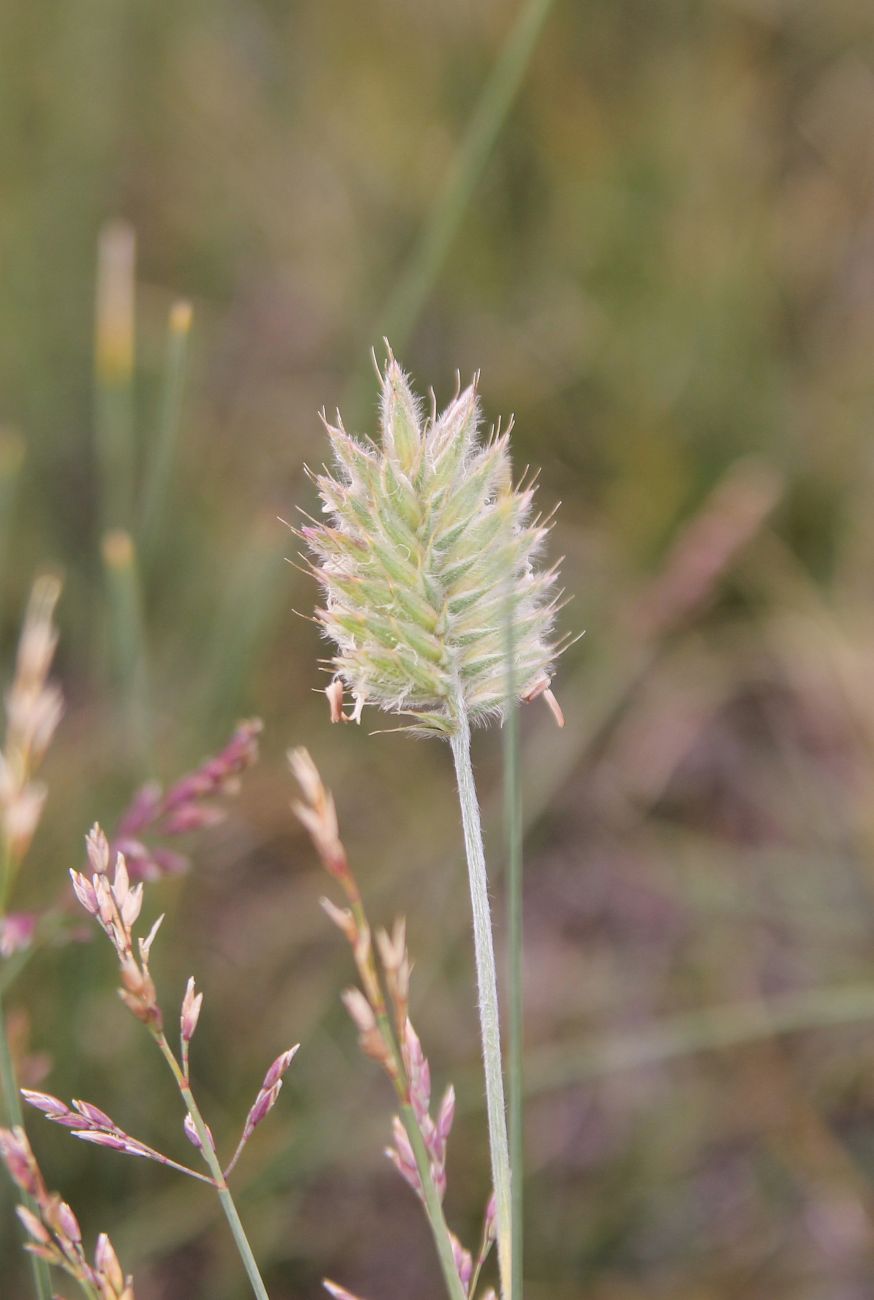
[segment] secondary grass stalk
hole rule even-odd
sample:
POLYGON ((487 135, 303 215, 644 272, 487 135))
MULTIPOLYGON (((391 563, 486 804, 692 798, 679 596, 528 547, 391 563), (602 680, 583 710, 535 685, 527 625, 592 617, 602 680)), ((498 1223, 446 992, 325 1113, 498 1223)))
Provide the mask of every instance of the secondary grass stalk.
POLYGON ((212 1145, 212 1139, 186 1078, 163 1033, 155 1032, 154 1037, 174 1077, 201 1144, 201 1153, 211 1173, 222 1209, 225 1215, 254 1294, 258 1300, 269 1300, 269 1296, 222 1169, 212 1145))
POLYGON ((105 534, 102 540, 102 553, 106 577, 113 672, 119 693, 124 725, 123 733, 128 739, 132 758, 143 773, 154 769, 151 760, 151 714, 148 701, 148 670, 145 647, 146 640, 138 560, 135 543, 131 534, 121 529, 116 529, 105 534))
POLYGON ((501 1282, 501 1293, 504 1300, 521 1300, 512 1293, 512 1239, 511 1172, 504 1092, 496 970, 485 859, 479 809, 470 753, 470 728, 464 703, 459 700, 457 729, 451 741, 459 794, 470 885, 484 1070, 492 1173, 496 1202, 497 1247, 501 1282))

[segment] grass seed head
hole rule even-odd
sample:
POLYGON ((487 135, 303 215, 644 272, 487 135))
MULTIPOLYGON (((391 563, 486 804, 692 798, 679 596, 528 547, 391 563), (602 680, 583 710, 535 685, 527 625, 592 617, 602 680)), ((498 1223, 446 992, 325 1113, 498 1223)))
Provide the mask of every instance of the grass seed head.
POLYGON ((462 708, 475 723, 503 713, 508 695, 508 646, 512 644, 512 691, 521 701, 547 692, 556 649, 552 639, 554 571, 538 572, 534 563, 549 527, 531 517, 533 488, 513 487, 508 430, 482 439, 476 382, 458 394, 442 413, 426 416, 404 373, 390 353, 381 377, 380 444, 351 437, 341 425, 325 424, 334 452, 335 470, 315 477, 328 520, 300 530, 315 557, 313 568, 325 595, 316 617, 338 650, 332 661, 337 675, 329 696, 333 720, 344 718, 335 681, 343 681, 355 700, 354 721, 365 702, 412 718, 411 731, 431 735, 452 736, 462 708))

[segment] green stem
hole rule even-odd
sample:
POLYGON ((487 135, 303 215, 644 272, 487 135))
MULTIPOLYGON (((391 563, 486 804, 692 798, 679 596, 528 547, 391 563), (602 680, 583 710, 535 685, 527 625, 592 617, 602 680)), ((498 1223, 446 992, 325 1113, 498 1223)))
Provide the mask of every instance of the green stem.
POLYGON ((104 530, 131 525, 134 491, 134 424, 133 409, 135 237, 132 227, 120 222, 110 222, 100 232, 98 251, 95 354, 95 433, 100 492, 101 523, 104 530))
POLYGON ((83 1277, 77 1277, 76 1279, 83 1295, 87 1297, 87 1300, 101 1300, 101 1297, 95 1287, 83 1277))
MULTIPOLYGON (((22 1107, 7 1032, 3 1004, 0 998, 0 1076, 10 1124, 14 1127, 24 1128, 22 1107)), ((47 1262, 31 1254, 30 1258, 35 1292, 39 1300, 51 1300, 53 1292, 49 1269, 47 1262)), ((39 1216, 38 1208, 30 1196, 24 1193, 23 1201, 32 1212, 39 1216)))
POLYGON ((16 432, 10 429, 0 427, 0 571, 7 580, 7 561, 16 503, 25 451, 24 439, 16 432))
POLYGON ((459 696, 457 703, 458 728, 451 741, 457 779, 470 883, 481 1031, 493 1184, 496 1198, 497 1247, 503 1300, 522 1300, 512 1293, 512 1253, 511 1171, 504 1097, 496 971, 488 893, 488 884, 478 802, 470 754, 470 728, 465 704, 459 696))
POLYGON ((161 539, 161 528, 172 500, 172 480, 181 418, 192 313, 190 303, 181 301, 174 304, 170 314, 163 385, 157 434, 151 448, 145 486, 141 525, 141 548, 145 562, 148 566, 153 560, 161 539))
POLYGON ((226 1218, 254 1293, 258 1300, 269 1300, 269 1296, 212 1143, 212 1139, 192 1092, 189 1083, 162 1032, 154 1031, 155 1040, 172 1072, 201 1144, 201 1154, 212 1176, 221 1206, 226 1218))
POLYGON ((439 1194, 434 1184, 428 1155, 414 1110, 408 1101, 402 1100, 399 1106, 399 1115, 410 1143, 416 1162, 426 1212, 431 1228, 448 1292, 452 1300, 466 1300, 466 1293, 458 1273, 448 1227, 439 1194))
POLYGON ((134 541, 130 533, 116 528, 102 538, 102 552, 107 584, 108 610, 113 673, 119 690, 125 725, 122 730, 139 768, 146 771, 151 769, 151 715, 148 702, 148 669, 146 651, 146 639, 137 555, 134 541))

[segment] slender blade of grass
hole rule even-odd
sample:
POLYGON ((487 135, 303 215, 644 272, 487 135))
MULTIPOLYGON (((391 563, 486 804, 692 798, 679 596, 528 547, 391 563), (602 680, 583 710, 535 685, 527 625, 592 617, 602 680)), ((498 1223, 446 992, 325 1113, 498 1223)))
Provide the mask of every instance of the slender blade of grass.
POLYGON ((16 500, 25 452, 24 440, 17 431, 7 428, 0 428, 0 572, 5 572, 7 556, 16 500))
POLYGON ((813 989, 769 999, 754 999, 664 1018, 635 1030, 634 1034, 613 1034, 594 1038, 589 1043, 564 1045, 534 1052, 528 1062, 527 1086, 529 1094, 544 1092, 608 1074, 685 1058, 702 1052, 724 1050, 795 1033, 822 1029, 874 1019, 874 984, 862 984, 833 989, 813 989))
POLYGON ((104 536, 102 544, 103 561, 106 574, 112 667, 121 697, 121 709, 133 757, 142 766, 148 766, 151 747, 151 729, 148 697, 144 623, 136 551, 132 536, 123 530, 112 530, 104 536))
POLYGON ((172 308, 169 316, 163 383, 158 426, 146 466, 140 541, 144 564, 148 565, 154 557, 172 493, 171 488, 185 387, 192 316, 191 304, 180 300, 172 308))
POLYGON ((249 544, 240 556, 226 585, 226 595, 216 616, 215 624, 209 639, 209 650, 202 672, 202 685, 198 699, 198 713, 208 734, 219 733, 237 713, 245 687, 277 609, 286 569, 284 537, 277 537, 274 520, 264 520, 256 528, 249 544))
POLYGON ((484 87, 457 152, 442 191, 435 201, 428 220, 410 256, 407 265, 381 315, 381 329, 396 347, 402 347, 414 326, 455 237, 472 196, 519 91, 553 0, 528 0, 523 5, 484 87))
POLYGON ((103 528, 130 527, 133 507, 135 464, 134 457, 133 402, 135 237, 131 227, 122 222, 111 222, 101 231, 98 248, 97 291, 95 331, 95 426, 100 486, 100 511, 103 528))
MULTIPOLYGON (((8 1035, 2 998, 0 998, 0 1077, 8 1120, 13 1127, 24 1127, 24 1120, 8 1035)), ((31 1254, 30 1260, 35 1292, 39 1300, 51 1300, 53 1292, 48 1263, 31 1254)), ((33 1213, 37 1213, 37 1207, 29 1196, 22 1192, 22 1200, 33 1213)))

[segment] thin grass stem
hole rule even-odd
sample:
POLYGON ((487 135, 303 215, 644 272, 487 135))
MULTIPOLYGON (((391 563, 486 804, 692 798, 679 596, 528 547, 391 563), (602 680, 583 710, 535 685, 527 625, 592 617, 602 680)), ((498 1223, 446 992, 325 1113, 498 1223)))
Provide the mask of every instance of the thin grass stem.
POLYGON ((492 932, 486 867, 478 802, 470 754, 470 729, 464 700, 459 696, 457 703, 457 729, 451 739, 460 802, 470 885, 490 1149, 493 1183, 496 1200, 497 1247, 503 1300, 521 1300, 512 1291, 512 1216, 511 1171, 504 1094, 496 968, 492 932))
POLYGON ((636 1070, 705 1052, 726 1050, 790 1034, 820 1030, 874 1019, 874 985, 862 984, 833 989, 813 989, 766 999, 754 999, 667 1017, 636 1029, 634 1034, 609 1034, 593 1039, 587 1044, 574 1043, 537 1051, 529 1057, 526 1086, 531 1095, 628 1070, 636 1070))
POLYGON ((268 1293, 224 1174, 213 1147, 213 1141, 191 1090, 190 1085, 163 1033, 157 1030, 153 1036, 174 1077, 201 1145, 201 1154, 210 1171, 220 1203, 254 1294, 260 1300, 269 1300, 268 1293))
POLYGON ((17 431, 6 428, 0 428, 0 570, 5 574, 6 564, 17 496, 25 450, 24 440, 17 431))
POLYGON ((452 1300, 466 1300, 466 1294, 457 1270, 448 1227, 439 1194, 434 1184, 429 1159, 415 1113, 409 1101, 401 1100, 399 1104, 399 1115, 413 1151, 423 1192, 423 1199, 448 1293, 452 1300))
POLYGON ((522 797, 519 764, 518 710, 514 669, 515 659, 515 639, 512 616, 512 603, 508 602, 507 639, 507 700, 503 734, 504 804, 507 869, 508 983, 508 1089, 510 1165, 513 1172, 511 1187, 512 1215, 512 1296, 523 1296, 524 1170, 524 1034, 522 797))
MULTIPOLYGON (((7 1030, 4 1005, 0 997, 0 1078, 9 1122, 12 1127, 24 1128, 24 1119, 7 1030)), ((39 1300, 51 1300, 53 1293, 49 1268, 47 1262, 34 1255, 30 1255, 30 1261, 35 1293, 39 1300)), ((23 1201, 31 1212, 38 1215, 38 1207, 29 1195, 22 1193, 23 1201)))
POLYGON ((141 766, 147 767, 151 746, 151 734, 145 653, 145 632, 137 557, 133 539, 128 532, 116 528, 105 535, 102 544, 102 553, 107 582, 112 665, 121 695, 123 716, 134 756, 141 766))
POLYGON ((170 312, 158 427, 146 468, 142 517, 140 535, 144 563, 150 564, 157 548, 171 493, 170 489, 175 461, 185 385, 192 317, 192 306, 185 300, 174 304, 170 312))

